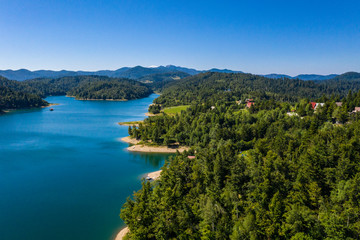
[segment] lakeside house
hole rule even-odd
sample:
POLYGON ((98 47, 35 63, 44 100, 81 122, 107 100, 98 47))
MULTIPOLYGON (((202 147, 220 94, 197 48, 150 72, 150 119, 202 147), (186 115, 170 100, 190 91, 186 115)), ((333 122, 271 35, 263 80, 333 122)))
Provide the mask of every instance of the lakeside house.
POLYGON ((246 107, 249 108, 253 105, 255 104, 253 99, 246 99, 246 107))
POLYGON ((322 107, 326 104, 324 103, 322 103, 310 102, 312 109, 315 110, 320 106, 322 107))
POLYGON ((342 102, 336 102, 335 104, 339 107, 341 107, 342 106, 342 102))
POLYGON ((195 156, 188 156, 188 159, 195 159, 195 156))

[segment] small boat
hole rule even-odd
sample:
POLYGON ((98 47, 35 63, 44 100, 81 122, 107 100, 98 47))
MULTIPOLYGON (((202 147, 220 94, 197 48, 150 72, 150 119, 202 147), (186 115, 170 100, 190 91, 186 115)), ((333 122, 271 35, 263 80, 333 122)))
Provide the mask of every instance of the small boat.
POLYGON ((54 111, 54 109, 52 108, 50 108, 50 111, 54 111))

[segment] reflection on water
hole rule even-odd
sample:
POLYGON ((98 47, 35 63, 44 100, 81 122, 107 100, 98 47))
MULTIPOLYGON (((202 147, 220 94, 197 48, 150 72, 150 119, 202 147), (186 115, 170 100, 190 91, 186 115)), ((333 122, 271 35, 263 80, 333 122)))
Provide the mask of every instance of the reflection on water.
POLYGON ((131 161, 136 162, 144 162, 145 164, 150 165, 156 168, 159 168, 163 166, 164 162, 165 159, 172 155, 176 155, 175 154, 163 153, 150 153, 134 152, 130 152, 131 157, 130 158, 131 161))

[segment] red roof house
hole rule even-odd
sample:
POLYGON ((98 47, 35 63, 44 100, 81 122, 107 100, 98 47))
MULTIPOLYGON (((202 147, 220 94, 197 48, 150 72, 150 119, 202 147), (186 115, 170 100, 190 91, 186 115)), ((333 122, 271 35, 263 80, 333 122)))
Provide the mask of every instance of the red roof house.
POLYGON ((316 102, 310 102, 310 103, 312 107, 312 109, 315 109, 317 104, 316 102))
POLYGON ((249 102, 251 101, 247 102, 246 107, 250 108, 253 104, 254 106, 254 102, 249 102))

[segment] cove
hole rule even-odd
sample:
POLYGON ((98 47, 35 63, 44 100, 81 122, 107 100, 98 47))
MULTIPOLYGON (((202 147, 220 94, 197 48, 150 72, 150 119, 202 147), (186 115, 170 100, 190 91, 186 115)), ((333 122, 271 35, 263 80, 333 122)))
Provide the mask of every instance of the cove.
POLYGON ((118 125, 117 122, 143 120, 149 104, 159 95, 153 94, 147 98, 125 102, 109 101, 79 101, 64 96, 47 98, 47 102, 60 104, 52 107, 55 111, 51 111, 47 108, 15 111, 0 116, 0 231, 2 240, 26 239, 33 240, 74 240, 82 239, 86 240, 113 239, 124 224, 119 217, 120 209, 126 198, 141 187, 140 179, 147 173, 158 170, 163 164, 168 154, 158 154, 134 153, 126 151, 127 143, 123 143, 119 139, 127 135, 128 127, 118 125))

